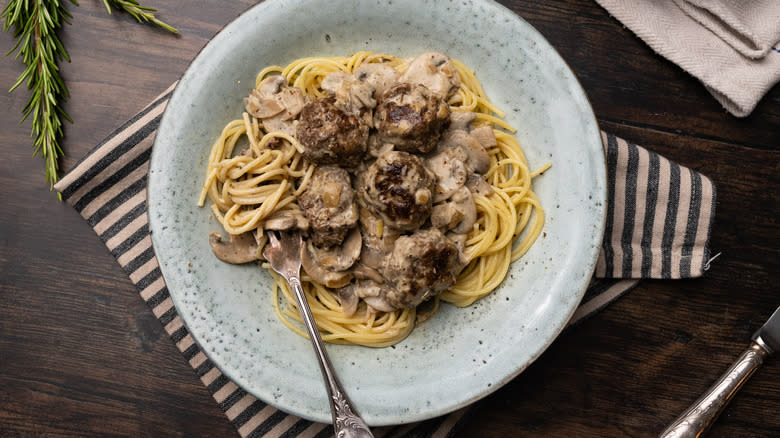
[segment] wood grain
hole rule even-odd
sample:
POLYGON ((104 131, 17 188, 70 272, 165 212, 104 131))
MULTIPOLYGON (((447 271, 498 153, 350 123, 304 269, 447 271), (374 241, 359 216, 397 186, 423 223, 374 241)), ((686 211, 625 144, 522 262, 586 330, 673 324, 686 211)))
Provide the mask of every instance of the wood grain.
MULTIPOLYGON (((760 103, 752 115, 742 120, 728 115, 697 80, 659 56, 591 0, 557 0, 545 2, 502 1, 538 29, 565 58, 587 92, 601 127, 713 178, 719 194, 711 245, 713 254, 721 253, 703 279, 645 282, 599 314, 563 334, 528 370, 478 404, 459 436, 640 437, 656 435, 725 370, 780 301, 777 285, 780 270, 778 216, 780 121, 780 90, 776 86, 760 103)), ((48 190, 40 157, 31 157, 29 123, 17 124, 27 93, 0 93, 3 160, 0 166, 0 298, 0 437, 140 436, 238 436, 99 239, 76 213, 48 190)), ((64 107, 76 122, 65 126, 63 170, 69 169, 96 144, 179 77, 203 45, 221 28, 254 3, 250 1, 152 1, 160 17, 182 31, 179 37, 136 23, 122 14, 107 15, 100 1, 86 2, 71 7, 73 22, 61 35, 73 61, 61 66, 72 95, 64 107)), ((780 437, 780 367, 776 358, 770 359, 740 392, 707 436, 715 437, 780 437)), ((0 84, 11 85, 23 68, 19 61, 7 56, 0 65, 0 84)), ((0 50, 6 52, 14 45, 10 33, 0 33, 0 50)))

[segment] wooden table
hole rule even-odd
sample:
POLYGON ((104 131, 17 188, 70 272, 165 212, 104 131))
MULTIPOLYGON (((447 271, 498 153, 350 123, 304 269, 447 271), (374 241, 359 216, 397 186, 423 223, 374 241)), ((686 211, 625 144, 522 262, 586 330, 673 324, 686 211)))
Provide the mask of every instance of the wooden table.
MULTIPOLYGON (((779 261, 780 87, 775 87, 748 118, 738 119, 726 113, 696 80, 656 54, 591 0, 554 0, 540 5, 530 1, 503 1, 543 33, 569 63, 588 94, 602 127, 713 178, 718 190, 717 213, 711 241, 712 254, 721 253, 703 279, 675 281, 647 281, 591 319, 560 337, 526 372, 482 401, 460 436, 622 437, 656 435, 721 374, 747 345, 750 336, 780 303, 778 284, 779 261)), ((48 190, 41 159, 31 157, 29 122, 17 125, 27 92, 0 93, 4 113, 1 128, 3 159, 0 164, 0 343, 0 436, 237 436, 235 431, 141 299, 131 282, 80 216, 48 190)), ((98 0, 68 6, 75 17, 61 34, 73 60, 61 67, 72 96, 64 107, 75 122, 65 126, 63 170, 68 170, 99 141, 181 76, 197 52, 217 31, 254 3, 250 1, 176 0, 142 2, 159 8, 159 16, 182 31, 180 38, 134 22, 123 14, 108 15, 98 0)), ((780 437, 780 363, 773 358, 747 383, 710 432, 713 437, 780 437)), ((0 83, 7 90, 24 67, 9 56, 0 65, 0 83)), ((14 44, 10 33, 1 33, 0 49, 4 54, 14 44)))

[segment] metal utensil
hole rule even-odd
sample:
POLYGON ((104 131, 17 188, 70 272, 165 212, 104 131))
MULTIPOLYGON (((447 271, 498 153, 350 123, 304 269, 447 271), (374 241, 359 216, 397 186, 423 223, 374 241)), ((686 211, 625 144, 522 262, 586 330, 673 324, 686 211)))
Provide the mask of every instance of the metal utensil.
POLYGON ((780 307, 778 307, 766 323, 753 335, 751 344, 738 358, 726 372, 692 405, 671 424, 659 437, 663 438, 671 438, 698 437, 707 430, 741 387, 761 365, 764 359, 780 350, 780 307))
POLYGON ((297 304, 315 351, 326 385, 333 420, 334 430, 337 437, 374 437, 364 421, 353 407, 338 379, 328 356, 303 290, 299 274, 301 265, 300 256, 300 251, 302 244, 302 236, 298 233, 267 231, 269 240, 263 250, 263 255, 270 263, 272 269, 284 277, 294 294, 297 304))

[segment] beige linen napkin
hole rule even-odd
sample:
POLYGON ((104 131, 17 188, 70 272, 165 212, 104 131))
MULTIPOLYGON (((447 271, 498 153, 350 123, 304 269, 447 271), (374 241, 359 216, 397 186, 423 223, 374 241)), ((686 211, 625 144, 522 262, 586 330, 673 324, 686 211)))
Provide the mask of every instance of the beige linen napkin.
POLYGON ((750 114, 760 100, 780 79, 780 1, 776 0, 595 0, 605 9, 643 40, 658 53, 675 63, 701 81, 709 92, 731 113, 740 118, 750 114))

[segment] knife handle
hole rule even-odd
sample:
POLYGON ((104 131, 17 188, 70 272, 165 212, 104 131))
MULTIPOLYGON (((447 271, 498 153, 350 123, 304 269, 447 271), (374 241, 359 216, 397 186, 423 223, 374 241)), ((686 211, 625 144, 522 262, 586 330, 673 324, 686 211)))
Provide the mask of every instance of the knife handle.
POLYGON ((739 357, 725 373, 692 405, 682 414, 665 430, 660 434, 659 438, 692 438, 701 436, 711 425, 741 387, 761 365, 769 353, 766 348, 754 341, 739 357))

